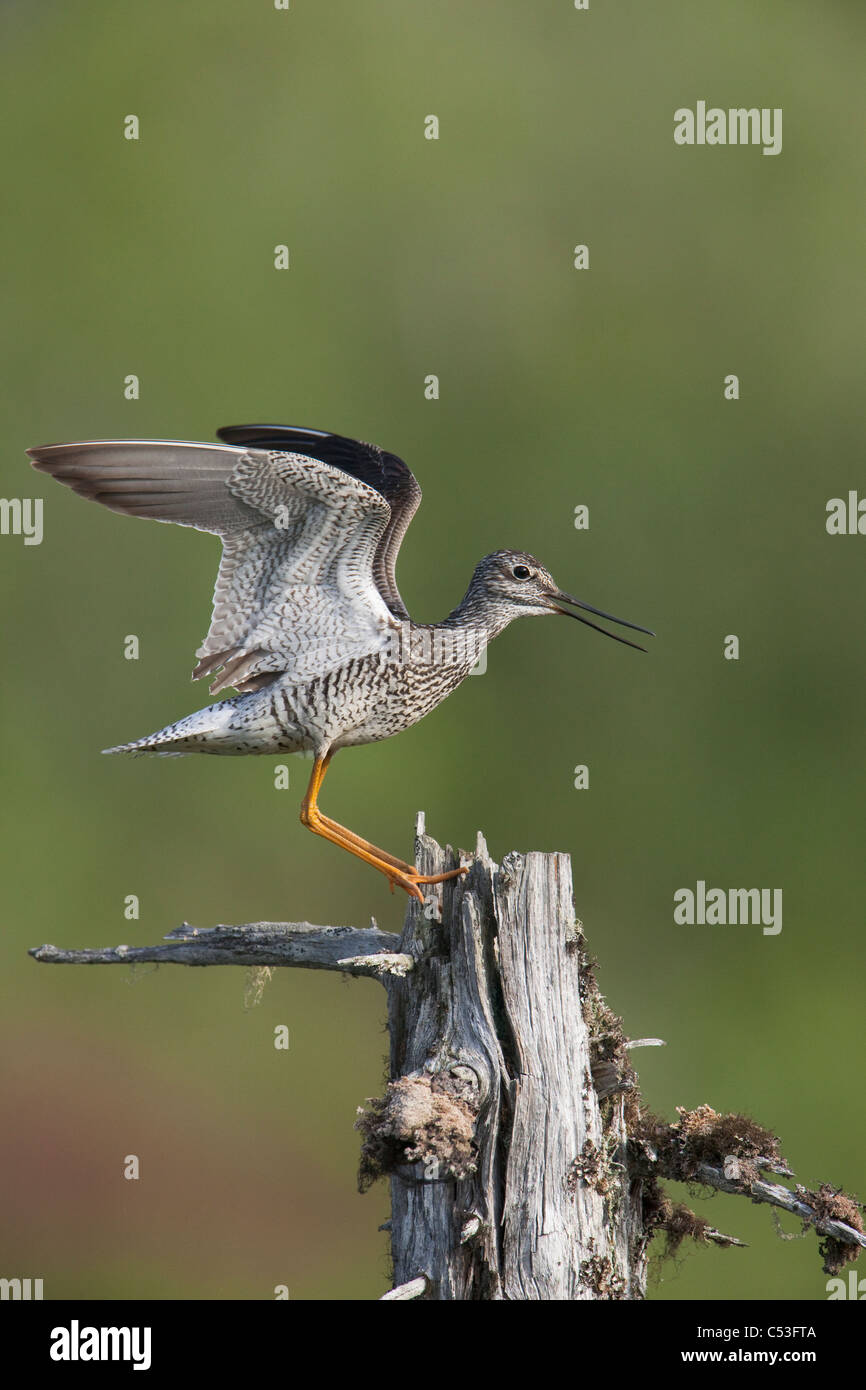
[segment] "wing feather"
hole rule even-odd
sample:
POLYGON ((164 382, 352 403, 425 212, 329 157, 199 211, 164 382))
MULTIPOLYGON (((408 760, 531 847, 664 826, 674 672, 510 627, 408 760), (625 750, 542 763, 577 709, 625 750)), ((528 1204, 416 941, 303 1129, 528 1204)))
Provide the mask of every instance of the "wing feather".
POLYGON ((193 527, 220 535, 223 545, 210 628, 197 654, 195 677, 223 672, 210 688, 256 689, 282 671, 302 683, 352 658, 384 648, 395 621, 375 583, 372 571, 377 549, 392 517, 388 500, 362 480, 322 460, 285 451, 166 441, 94 441, 28 450, 35 466, 86 497, 120 512, 193 527))
POLYGON ((371 486, 385 498, 391 509, 390 519, 377 547, 373 565, 374 580, 390 611, 400 620, 409 616, 396 583, 396 559, 405 533, 419 505, 422 494, 416 479, 402 459, 374 445, 329 432, 283 425, 244 425, 225 427, 217 431, 219 438, 230 444, 301 453, 337 467, 371 486))

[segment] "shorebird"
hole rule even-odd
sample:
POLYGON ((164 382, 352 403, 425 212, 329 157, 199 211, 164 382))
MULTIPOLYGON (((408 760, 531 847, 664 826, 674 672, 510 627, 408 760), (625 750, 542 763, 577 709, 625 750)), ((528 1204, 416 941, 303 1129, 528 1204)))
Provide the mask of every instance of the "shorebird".
POLYGON ((442 702, 467 676, 487 643, 521 615, 566 615, 634 648, 638 645, 597 625, 574 609, 652 636, 650 630, 614 617, 561 591, 546 568, 528 552, 504 549, 489 554, 477 565, 464 598, 440 624, 413 623, 394 579, 397 552, 422 496, 417 481, 401 459, 376 447, 326 431, 260 424, 219 429, 219 443, 105 440, 57 444, 28 450, 34 466, 89 499, 118 512, 191 527, 221 536, 223 550, 214 594, 212 623, 197 656, 193 679, 212 675, 211 695, 232 686, 238 693, 135 741, 104 750, 108 753, 312 754, 313 768, 300 813, 303 825, 378 869, 391 882, 423 902, 421 887, 466 871, 428 876, 329 818, 319 809, 319 793, 329 763, 338 749, 379 741, 410 727, 442 702))

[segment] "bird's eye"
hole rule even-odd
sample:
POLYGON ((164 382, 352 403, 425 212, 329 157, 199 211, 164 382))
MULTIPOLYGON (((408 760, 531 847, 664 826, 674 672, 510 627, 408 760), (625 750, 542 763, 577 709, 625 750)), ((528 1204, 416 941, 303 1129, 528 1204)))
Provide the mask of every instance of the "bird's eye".
POLYGON ((521 580, 525 580, 531 578, 531 572, 529 568, 524 565, 518 565, 514 567, 512 572, 514 577, 521 580))

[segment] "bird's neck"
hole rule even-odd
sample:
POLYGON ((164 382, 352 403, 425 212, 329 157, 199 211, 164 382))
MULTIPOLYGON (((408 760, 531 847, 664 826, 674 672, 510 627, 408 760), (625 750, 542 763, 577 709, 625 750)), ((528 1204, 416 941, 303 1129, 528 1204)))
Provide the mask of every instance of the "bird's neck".
POLYGON ((471 585, 465 596, 444 621, 442 627, 458 630, 472 630, 478 633, 487 644, 508 626, 515 616, 514 612, 507 604, 491 603, 488 596, 475 591, 471 585))

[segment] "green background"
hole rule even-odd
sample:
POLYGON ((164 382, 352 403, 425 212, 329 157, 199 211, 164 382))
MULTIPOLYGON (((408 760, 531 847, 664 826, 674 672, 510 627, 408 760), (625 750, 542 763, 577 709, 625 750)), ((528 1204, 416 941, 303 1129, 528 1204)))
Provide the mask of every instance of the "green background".
MULTIPOLYGON (((566 590, 659 631, 645 657, 570 624, 518 622, 490 649, 488 670, 401 738, 341 755, 326 783, 325 810, 396 853, 407 854, 418 807, 436 838, 467 846, 482 827, 493 851, 563 849, 573 854, 576 900, 608 999, 632 1036, 660 1035, 668 1046, 637 1056, 646 1101, 670 1119, 676 1105, 742 1109, 778 1132, 799 1180, 863 1190, 863 1042, 864 538, 826 535, 825 504, 864 479, 862 81, 866 10, 837 0, 569 4, 295 0, 286 14, 268 3, 6 4, 2 10, 5 326, 3 335, 3 495, 45 497, 44 543, 2 536, 5 916, 2 937, 3 1276, 44 1277, 46 1297, 268 1298, 284 1282, 295 1298, 374 1298, 387 1287, 386 1187, 357 1195, 355 1107, 383 1088, 384 994, 374 982, 278 971, 258 1008, 245 1010, 243 971, 55 970, 27 959, 28 946, 156 942, 174 924, 286 919, 399 928, 404 904, 366 867, 303 831, 296 816, 309 764, 290 759, 291 789, 275 791, 271 759, 113 760, 98 753, 208 702, 187 676, 207 626, 218 544, 211 536, 116 517, 28 471, 26 445, 100 437, 208 438, 219 424, 278 419, 371 439, 407 458, 425 492, 398 571, 413 617, 434 621, 456 604, 480 555, 505 545, 537 553, 566 590), (784 108, 784 149, 675 147, 672 112, 697 103, 784 108), (672 894, 702 878, 714 885, 784 889, 784 930, 676 926, 672 894), (140 1156, 141 1181, 123 1181, 123 1157, 140 1156), (141 660, 123 660, 123 638, 139 635, 141 660), (590 270, 572 268, 575 244, 590 246, 590 270), (590 766, 590 790, 572 789, 575 765, 590 766), (722 398, 727 373, 740 376, 740 401, 722 398), (123 918, 128 893, 141 895, 140 921, 123 918), (290 270, 272 268, 277 243, 290 246, 290 270), (126 374, 140 376, 140 400, 123 399, 126 374), (576 504, 590 506, 590 530, 573 529, 576 504), (440 376, 441 399, 424 400, 426 374, 440 376), (141 121, 139 142, 122 138, 127 113, 141 121), (279 1023, 291 1029, 288 1054, 272 1047, 279 1023), (729 633, 740 636, 740 660, 722 657, 729 633), (423 138, 426 115, 440 117, 439 141, 423 138)), ((697 1208, 751 1248, 683 1253, 652 1285, 651 1298, 825 1298, 815 1239, 780 1241, 768 1209, 720 1196, 697 1208)))

